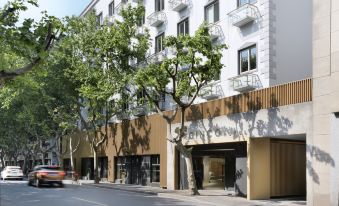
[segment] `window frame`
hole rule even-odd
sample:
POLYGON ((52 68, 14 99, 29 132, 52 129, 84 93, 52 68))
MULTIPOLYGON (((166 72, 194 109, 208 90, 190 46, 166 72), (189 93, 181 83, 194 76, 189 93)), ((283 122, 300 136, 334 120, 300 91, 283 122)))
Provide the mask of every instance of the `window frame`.
POLYGON ((258 53, 257 44, 252 44, 254 45, 251 45, 242 49, 238 50, 238 70, 239 74, 242 74, 250 72, 257 70, 258 66, 258 53), (248 63, 247 64, 247 69, 246 71, 242 71, 242 66, 241 53, 247 50, 248 57, 247 58, 248 63), (251 69, 251 49, 252 49, 255 48, 256 50, 256 55, 255 68, 251 69))
POLYGON ((185 18, 179 22, 177 24, 177 36, 182 35, 189 35, 190 30, 189 29, 189 24, 190 26, 189 21, 189 17, 187 17, 185 18), (184 24, 184 32, 182 33, 180 33, 180 25, 183 24, 184 24), (186 26, 185 22, 186 23, 187 21, 187 28, 186 26), (187 29, 187 33, 186 31, 187 29))
POLYGON ((113 0, 109 3, 108 10, 108 12, 109 16, 113 16, 115 13, 115 1, 113 0))
POLYGON ((207 22, 209 24, 215 23, 219 21, 220 19, 220 4, 219 0, 215 0, 211 2, 206 5, 205 4, 204 11, 204 18, 205 22, 207 22), (213 22, 208 22, 207 19, 207 9, 213 6, 213 22), (217 3, 218 7, 216 10, 215 6, 217 3), (216 12, 217 10, 217 14, 216 16, 216 12))
POLYGON ((103 23, 103 12, 102 12, 97 15, 96 16, 96 20, 99 26, 100 24, 100 27, 103 23))
POLYGON ((246 0, 246 3, 241 4, 241 1, 243 0, 237 0, 237 8, 238 8, 246 4, 253 4, 257 3, 257 0, 246 0))
POLYGON ((155 0, 154 2, 155 10, 153 11, 158 12, 163 11, 165 8, 165 0, 155 0))
POLYGON ((155 53, 158 53, 164 50, 165 48, 164 49, 164 44, 165 32, 163 32, 159 34, 155 37, 155 53), (161 43, 161 50, 158 49, 158 45, 157 42, 158 38, 162 37, 160 38, 162 38, 161 43))

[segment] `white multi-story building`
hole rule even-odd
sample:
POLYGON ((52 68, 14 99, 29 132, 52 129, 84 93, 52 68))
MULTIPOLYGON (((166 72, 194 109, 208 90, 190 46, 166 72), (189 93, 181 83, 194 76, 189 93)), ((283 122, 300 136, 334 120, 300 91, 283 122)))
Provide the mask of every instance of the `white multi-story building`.
MULTIPOLYGON (((152 43, 148 54, 151 59, 161 61, 169 52, 163 47, 163 39, 167 36, 183 34, 192 35, 204 21, 209 25, 211 38, 215 44, 222 43, 227 45, 228 49, 223 51, 222 61, 224 65, 219 78, 210 85, 211 92, 199 97, 195 103, 199 105, 186 120, 187 132, 184 143, 192 148, 192 156, 198 189, 221 189, 254 199, 267 199, 272 197, 303 196, 312 197, 311 183, 317 181, 311 161, 318 149, 311 141, 312 91, 312 19, 312 1, 306 0, 159 0, 128 1, 93 0, 80 15, 84 16, 94 8, 100 21, 112 23, 119 18, 119 10, 129 3, 135 5, 139 2, 145 6, 145 23, 138 30, 141 34, 147 26, 150 33, 152 43)), ((174 121, 169 125, 156 115, 115 124, 118 132, 115 137, 118 144, 109 139, 102 155, 114 164, 108 164, 108 180, 134 184, 149 184, 156 183, 169 189, 183 189, 187 187, 185 163, 174 145, 166 140, 175 133, 179 123, 174 121), (112 146, 121 146, 120 150, 112 146)), ((92 155, 89 150, 85 149, 75 155, 78 159, 91 165, 92 155)), ((121 118, 132 119, 148 113, 141 110, 121 118)), ((170 98, 165 97, 165 106, 171 110, 170 98)))
POLYGON ((112 22, 119 17, 121 8, 128 4, 136 5, 139 1, 145 6, 145 23, 138 31, 142 33, 147 26, 153 42, 148 54, 150 57, 166 55, 163 45, 163 38, 167 36, 176 36, 180 34, 187 34, 192 35, 204 21, 210 25, 211 38, 214 42, 227 44, 228 49, 223 51, 222 63, 226 66, 222 69, 219 80, 210 85, 213 94, 206 97, 198 98, 196 103, 212 98, 219 98, 234 95, 238 93, 261 88, 265 88, 284 83, 311 77, 312 67, 312 50, 311 46, 312 32, 311 19, 312 15, 311 2, 306 0, 295 1, 289 0, 280 1, 275 0, 149 0, 142 1, 136 0, 93 0, 81 14, 83 16, 94 8, 100 20, 112 22))

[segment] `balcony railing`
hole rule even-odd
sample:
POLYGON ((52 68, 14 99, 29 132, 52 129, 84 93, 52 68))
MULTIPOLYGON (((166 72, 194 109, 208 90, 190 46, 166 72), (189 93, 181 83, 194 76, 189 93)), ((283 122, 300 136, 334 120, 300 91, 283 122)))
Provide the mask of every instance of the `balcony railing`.
POLYGON ((167 51, 166 49, 164 50, 159 52, 151 55, 147 58, 147 62, 150 64, 159 64, 165 60, 166 57, 167 59, 167 51))
POLYGON ((137 105, 139 106, 135 106, 132 110, 132 114, 135 116, 140 117, 138 116, 143 116, 147 114, 147 107, 148 109, 147 105, 137 105))
POLYGON ((117 114, 116 116, 118 120, 125 120, 129 119, 130 116, 128 112, 124 111, 122 111, 118 113, 117 114))
POLYGON ((229 13, 228 14, 229 18, 230 16, 230 21, 234 26, 241 27, 257 19, 260 15, 259 9, 255 6, 251 4, 244 4, 244 5, 229 13))
POLYGON ((148 16, 147 18, 150 26, 157 27, 164 23, 166 20, 166 14, 164 12, 160 11, 159 12, 155 12, 148 16))
POLYGON ((130 6, 136 6, 138 2, 137 0, 124 0, 120 2, 115 8, 115 13, 119 15, 121 15, 121 11, 127 8, 129 3, 130 4, 132 5, 130 6))
POLYGON ((147 28, 144 26, 139 26, 138 28, 137 26, 136 32, 136 36, 141 36, 146 35, 147 31, 147 28))
POLYGON ((216 39, 224 37, 223 36, 223 32, 221 26, 220 26, 216 24, 209 24, 208 26, 209 30, 209 34, 210 34, 212 40, 216 40, 216 39))
POLYGON ((254 90, 259 88, 263 86, 262 85, 259 76, 255 74, 244 74, 230 79, 232 88, 236 91, 240 92, 244 92, 254 90))
POLYGON ((186 6, 187 8, 189 4, 189 0, 169 0, 170 8, 171 10, 179 12, 180 11, 186 8, 186 6))
POLYGON ((223 91, 221 86, 220 83, 214 82, 216 83, 212 83, 205 85, 207 86, 202 87, 201 90, 199 94, 200 97, 207 100, 217 99, 223 96, 223 91))

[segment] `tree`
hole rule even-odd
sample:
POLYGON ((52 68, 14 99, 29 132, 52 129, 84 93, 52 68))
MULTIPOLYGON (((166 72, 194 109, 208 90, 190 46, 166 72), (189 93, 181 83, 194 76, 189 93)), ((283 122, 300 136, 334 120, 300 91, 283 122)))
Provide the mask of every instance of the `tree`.
POLYGON ((27 3, 38 7, 37 0, 14 0, 7 3, 4 7, 0 9, 0 59, 2 63, 0 67, 0 88, 6 80, 11 79, 24 74, 32 70, 42 62, 46 57, 56 40, 58 40, 63 30, 63 26, 59 19, 48 15, 45 13, 40 21, 35 23, 33 19, 25 19, 21 25, 19 22, 19 16, 20 12, 27 10, 27 3))
POLYGON ((167 139, 174 144, 179 151, 184 156, 187 167, 189 190, 192 195, 199 194, 197 188, 193 169, 192 156, 191 152, 192 148, 187 148, 182 141, 186 134, 185 117, 187 109, 191 106, 201 90, 201 88, 218 77, 223 66, 220 61, 222 56, 221 51, 227 47, 221 44, 214 44, 211 39, 207 25, 202 25, 196 32, 194 36, 190 36, 186 35, 177 37, 170 36, 165 39, 165 48, 172 52, 172 56, 166 59, 161 64, 150 64, 147 68, 139 70, 135 78, 136 84, 145 90, 147 97, 156 107, 159 114, 170 124, 177 114, 177 111, 180 110, 180 127, 177 135, 173 135, 167 139), (158 99, 155 97, 163 94, 169 95, 177 105, 173 114, 167 114, 162 112, 158 105, 158 99))
MULTIPOLYGON (((83 18, 72 18, 68 19, 68 25, 67 36, 62 41, 64 45, 71 53, 68 57, 68 61, 71 66, 69 69, 69 76, 73 81, 79 85, 76 91, 79 91, 81 98, 78 102, 82 111, 79 111, 81 122, 94 157, 94 175, 95 183, 99 183, 98 164, 98 151, 109 137, 110 123, 110 119, 117 115, 121 110, 121 105, 125 102, 128 91, 130 79, 135 70, 130 63, 133 59, 144 60, 146 52, 148 48, 148 35, 138 36, 136 32, 138 23, 141 19, 145 9, 141 6, 134 8, 130 6, 121 12, 122 21, 117 21, 112 25, 99 25, 94 12, 83 18), (88 111, 85 116, 83 111, 88 111)), ((112 139, 115 135, 111 133, 112 139)))

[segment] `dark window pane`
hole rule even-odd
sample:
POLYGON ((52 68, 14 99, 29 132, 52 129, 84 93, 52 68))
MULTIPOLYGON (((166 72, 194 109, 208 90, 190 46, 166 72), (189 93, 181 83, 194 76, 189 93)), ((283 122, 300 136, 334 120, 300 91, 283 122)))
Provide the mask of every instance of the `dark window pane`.
POLYGON ((109 16, 112 16, 114 13, 114 1, 112 1, 109 5, 109 16))
POLYGON ((155 38, 155 53, 157 53, 163 50, 164 48, 163 43, 164 37, 164 33, 160 35, 155 38))
POLYGON ((247 50, 240 51, 240 70, 241 72, 245 72, 248 71, 248 50, 246 49, 247 50))
POLYGON ((252 70, 257 68, 257 51, 256 47, 252 47, 251 49, 250 47, 250 69, 252 70))
POLYGON ((214 21, 212 22, 216 22, 219 21, 219 2, 217 1, 214 5, 214 21))
POLYGON ((164 10, 164 0, 155 0, 155 11, 160 11, 164 10))

